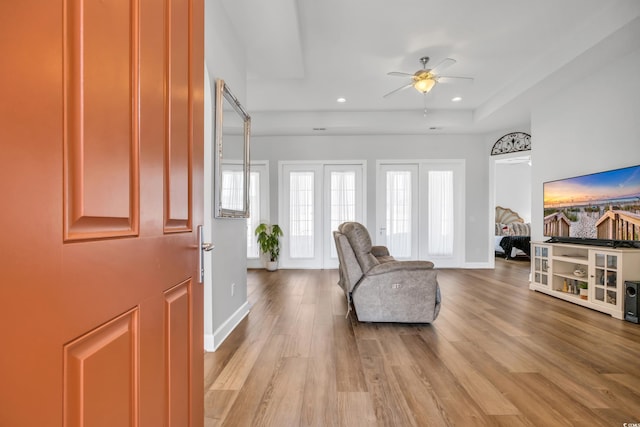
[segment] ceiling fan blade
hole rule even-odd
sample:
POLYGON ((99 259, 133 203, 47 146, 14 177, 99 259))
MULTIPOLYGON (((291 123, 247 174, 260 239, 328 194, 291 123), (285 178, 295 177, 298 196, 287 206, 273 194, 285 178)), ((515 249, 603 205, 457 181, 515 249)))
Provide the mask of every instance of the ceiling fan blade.
POLYGON ((395 93, 413 86, 413 83, 410 83, 406 85, 398 88, 382 96, 385 97, 385 98, 395 93))
POLYGON ((386 74, 392 76, 398 76, 403 77, 412 76, 414 75, 410 73, 400 72, 390 72, 386 74))
POLYGON ((456 60, 455 60, 451 58, 446 58, 438 64, 431 69, 430 72, 431 74, 438 75, 440 72, 456 63, 456 60))
POLYGON ((435 80, 439 83, 458 83, 469 84, 473 83, 473 78, 466 77, 446 76, 437 76, 435 80))

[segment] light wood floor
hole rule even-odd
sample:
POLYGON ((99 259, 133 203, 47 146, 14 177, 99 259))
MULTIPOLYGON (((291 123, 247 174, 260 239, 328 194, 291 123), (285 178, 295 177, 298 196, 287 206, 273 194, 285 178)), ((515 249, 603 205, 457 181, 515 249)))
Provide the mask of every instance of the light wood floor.
POLYGON ((640 423, 640 326, 528 290, 528 262, 498 260, 496 270, 441 270, 438 275, 443 297, 441 314, 432 325, 372 324, 356 322, 354 315, 345 320, 346 302, 337 282, 337 270, 281 270, 273 273, 252 269, 247 277, 251 312, 216 352, 205 354, 205 388, 206 426, 468 426, 621 426, 625 423, 640 423))

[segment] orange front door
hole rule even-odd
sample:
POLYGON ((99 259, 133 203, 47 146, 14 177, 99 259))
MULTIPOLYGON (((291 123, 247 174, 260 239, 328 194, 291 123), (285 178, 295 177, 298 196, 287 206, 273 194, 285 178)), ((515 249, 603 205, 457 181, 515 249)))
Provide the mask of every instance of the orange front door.
POLYGON ((203 0, 3 0, 0 6, 0 205, 0 427, 124 427, 203 426, 203 290, 198 281, 196 228, 203 220, 203 0))

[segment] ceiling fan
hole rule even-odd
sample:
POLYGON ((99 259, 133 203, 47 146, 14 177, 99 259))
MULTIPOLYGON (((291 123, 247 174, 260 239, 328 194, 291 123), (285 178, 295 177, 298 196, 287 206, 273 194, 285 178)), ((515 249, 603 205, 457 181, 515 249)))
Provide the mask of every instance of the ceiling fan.
POLYGON ((445 69, 456 63, 454 59, 450 58, 446 58, 431 69, 428 69, 426 65, 429 61, 429 57, 424 57, 420 58, 423 68, 412 74, 403 72, 389 72, 388 75, 394 76, 407 77, 411 77, 411 82, 396 89, 382 96, 387 97, 395 93, 413 86, 418 91, 426 95, 434 87, 436 83, 447 83, 460 82, 469 83, 473 82, 473 78, 465 77, 443 76, 439 74, 445 69))

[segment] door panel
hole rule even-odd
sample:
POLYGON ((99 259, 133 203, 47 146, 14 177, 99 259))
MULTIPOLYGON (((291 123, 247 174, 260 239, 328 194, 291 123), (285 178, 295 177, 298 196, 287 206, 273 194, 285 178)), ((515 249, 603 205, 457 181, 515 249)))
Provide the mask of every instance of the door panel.
POLYGON ((189 57, 189 35, 187 30, 189 23, 189 0, 171 0, 165 2, 167 19, 165 23, 166 27, 165 50, 169 55, 166 65, 166 76, 168 100, 165 104, 165 114, 167 126, 165 142, 165 180, 166 184, 165 205, 165 232, 185 231, 191 229, 191 179, 192 173, 190 160, 192 156, 192 141, 191 128, 193 120, 191 106, 190 78, 189 57))
POLYGON ((0 82, 0 138, 3 154, 0 158, 0 192, 7 200, 0 211, 0 223, 4 224, 0 248, 0 278, 4 293, 0 308, 0 345, 11 350, 0 352, 0 426, 203 426, 203 289, 193 278, 198 277, 195 226, 203 221, 203 0, 169 0, 162 9, 154 0, 111 1, 56 0, 47 2, 26 0, 19 2, 1 2, 0 25, 12 38, 0 38, 3 61, 0 82))
POLYGON ((137 343, 138 323, 138 309, 129 312, 67 344, 64 349, 64 425, 71 427, 94 426, 99 427, 124 426, 136 426, 138 418, 138 371, 139 363, 137 343))
POLYGON ((321 268, 321 258, 317 255, 322 253, 322 240, 319 236, 318 229, 322 217, 321 202, 322 169, 321 165, 300 163, 301 164, 281 164, 281 202, 280 209, 282 221, 281 226, 285 236, 282 241, 281 260, 282 266, 288 268, 321 268))
POLYGON ((136 235, 138 231, 138 207, 139 145, 137 128, 138 106, 138 42, 137 2, 88 2, 80 0, 65 1, 63 82, 64 86, 64 116, 65 240, 75 240, 136 235))
POLYGON ((377 189, 377 218, 378 222, 376 236, 371 238, 379 245, 387 246, 393 256, 399 259, 418 259, 418 218, 419 214, 418 191, 418 178, 419 174, 418 165, 414 164, 382 164, 378 166, 377 189))
POLYGON ((363 180, 364 164, 329 164, 324 166, 324 222, 322 231, 324 251, 322 264, 324 269, 338 268, 337 252, 332 232, 337 229, 340 224, 347 221, 356 221, 364 224, 364 196, 365 192, 363 180))
POLYGON ((191 327, 190 320, 192 316, 190 303, 192 283, 188 281, 165 292, 165 311, 164 316, 166 320, 165 340, 166 350, 166 378, 168 378, 167 397, 169 404, 167 408, 168 427, 181 427, 189 418, 190 414, 189 407, 190 385, 191 381, 190 368, 191 349, 190 334, 191 327))

